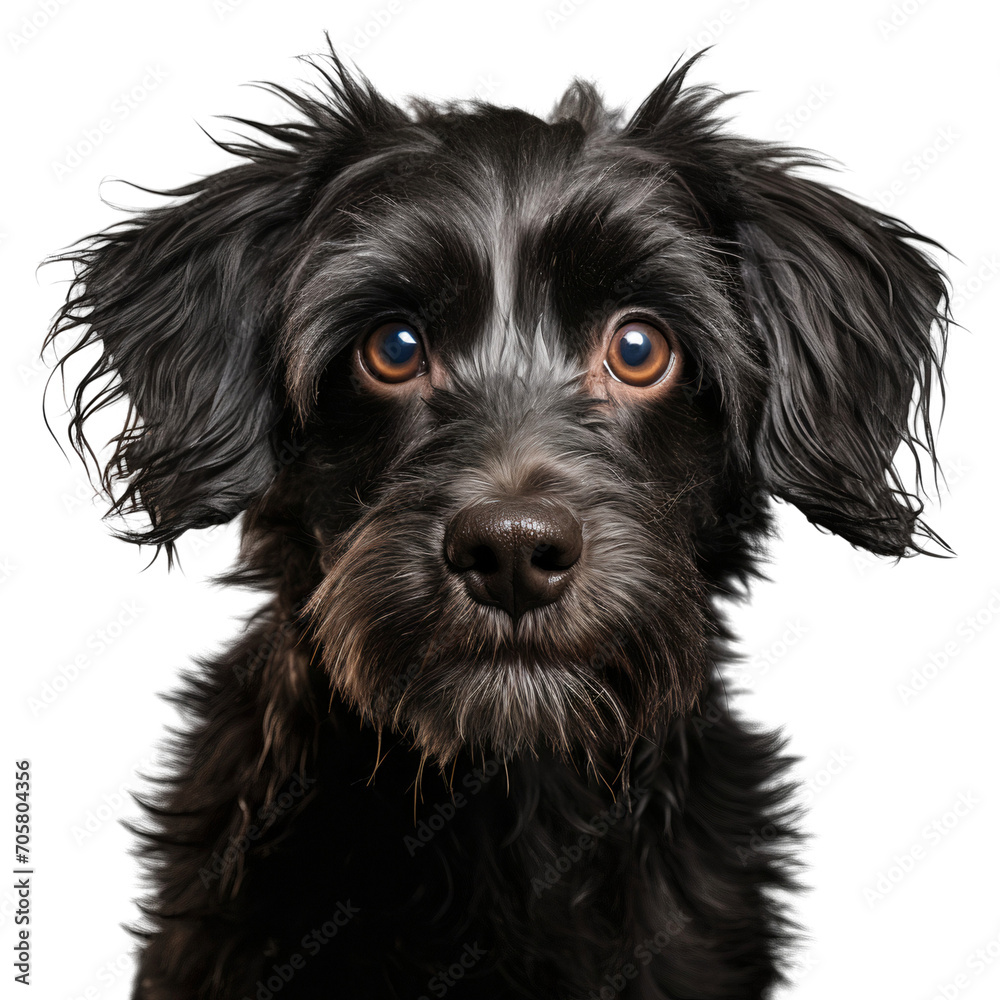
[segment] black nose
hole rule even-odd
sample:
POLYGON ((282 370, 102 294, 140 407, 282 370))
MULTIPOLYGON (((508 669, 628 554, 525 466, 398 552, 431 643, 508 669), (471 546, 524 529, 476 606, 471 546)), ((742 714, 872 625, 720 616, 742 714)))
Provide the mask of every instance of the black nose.
POLYGON ((519 498, 503 501, 478 503, 460 511, 448 525, 445 536, 445 552, 449 565, 464 577, 469 594, 478 602, 503 608, 516 623, 527 610, 555 602, 565 590, 582 550, 582 525, 567 508, 554 502, 519 498))

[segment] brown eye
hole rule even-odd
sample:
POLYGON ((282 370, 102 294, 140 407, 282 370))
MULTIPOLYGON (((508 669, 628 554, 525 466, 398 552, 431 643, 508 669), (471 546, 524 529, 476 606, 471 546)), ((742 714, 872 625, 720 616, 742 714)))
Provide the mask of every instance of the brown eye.
POLYGON ((622 382, 636 387, 648 387, 660 382, 673 367, 674 356, 669 343, 663 333, 651 324, 637 321, 623 323, 613 334, 606 357, 606 365, 613 377, 622 382))
POLYGON ((401 321, 393 321, 380 326, 366 339, 361 352, 364 365, 368 372, 380 381, 391 383, 405 382, 423 373, 425 366, 424 356, 419 336, 409 324, 401 321))

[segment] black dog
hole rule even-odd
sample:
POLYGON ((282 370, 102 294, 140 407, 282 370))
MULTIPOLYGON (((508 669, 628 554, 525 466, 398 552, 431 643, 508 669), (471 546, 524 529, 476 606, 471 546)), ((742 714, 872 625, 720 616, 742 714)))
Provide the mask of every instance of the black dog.
POLYGON ((548 119, 480 103, 398 108, 332 58, 315 64, 326 80, 310 97, 275 87, 297 110, 295 122, 254 126, 263 138, 225 144, 240 162, 69 252, 78 276, 49 337, 83 331, 64 358, 97 344, 102 352, 73 396, 72 440, 86 452, 85 423, 94 412, 127 397, 131 409, 102 480, 133 541, 167 547, 183 532, 244 516, 242 561, 227 580, 264 589, 269 600, 238 645, 191 676, 178 699, 190 723, 175 745, 176 772, 149 808, 154 823, 143 832, 153 886, 135 995, 150 1000, 201 998, 754 998, 776 983, 792 926, 781 899, 795 884, 795 821, 780 738, 748 728, 727 711, 719 672, 728 652, 719 601, 745 589, 770 526, 770 497, 792 502, 813 522, 872 552, 899 558, 936 541, 893 463, 900 443, 933 456, 928 415, 948 313, 944 279, 913 230, 801 175, 810 155, 729 134, 717 114, 725 96, 682 83, 689 63, 673 71, 627 122, 578 82, 548 119))

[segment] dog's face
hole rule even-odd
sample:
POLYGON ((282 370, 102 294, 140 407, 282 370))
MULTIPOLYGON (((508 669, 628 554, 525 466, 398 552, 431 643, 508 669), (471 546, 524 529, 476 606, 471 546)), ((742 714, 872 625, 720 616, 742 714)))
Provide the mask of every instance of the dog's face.
POLYGON ((783 150, 720 133, 712 92, 681 88, 684 70, 674 73, 625 124, 583 86, 572 88, 548 122, 519 111, 476 106, 404 112, 340 73, 323 100, 292 97, 307 122, 268 129, 275 146, 235 146, 245 163, 181 192, 188 201, 156 210, 79 252, 80 279, 54 330, 81 325, 104 352, 76 395, 78 444, 90 386, 116 377, 99 404, 127 394, 135 409, 106 475, 128 482, 118 507, 145 511, 151 528, 132 537, 166 544, 187 528, 226 520, 246 508, 250 572, 273 581, 287 603, 300 602, 334 689, 377 725, 409 731, 418 747, 443 762, 467 745, 509 755, 547 743, 559 750, 623 748, 695 704, 718 650, 712 600, 746 579, 772 494, 795 503, 814 521, 875 552, 904 555, 920 531, 919 506, 892 470, 898 444, 918 441, 937 360, 930 329, 941 320, 942 278, 905 227, 789 171, 799 161, 783 150), (921 428, 908 428, 914 389, 921 428))
MULTIPOLYGON (((699 571, 697 541, 713 518, 726 461, 719 410, 698 400, 699 358, 737 324, 719 276, 671 184, 652 179, 648 165, 586 143, 576 125, 547 126, 519 111, 493 111, 459 117, 356 168, 353 189, 312 220, 313 240, 287 297, 283 360, 292 403, 305 426, 303 459, 316 500, 302 514, 321 546, 324 575, 308 606, 335 686, 377 721, 411 726, 422 746, 445 758, 468 740, 510 753, 538 742, 626 744, 663 712, 692 706, 708 663, 707 582, 699 571)), ((742 366, 757 371, 745 345, 733 343, 742 366)))

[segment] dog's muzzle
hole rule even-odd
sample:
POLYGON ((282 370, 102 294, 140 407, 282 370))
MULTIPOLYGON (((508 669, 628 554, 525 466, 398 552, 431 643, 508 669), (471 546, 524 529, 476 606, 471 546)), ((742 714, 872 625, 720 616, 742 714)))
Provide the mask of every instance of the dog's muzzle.
POLYGON ((464 508, 452 518, 445 532, 445 556, 450 569, 463 578, 468 594, 478 603, 498 607, 507 613, 516 624, 525 612, 557 601, 567 588, 583 550, 583 527, 571 511, 558 502, 540 499, 512 498, 507 500, 481 501, 464 508))

